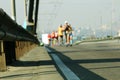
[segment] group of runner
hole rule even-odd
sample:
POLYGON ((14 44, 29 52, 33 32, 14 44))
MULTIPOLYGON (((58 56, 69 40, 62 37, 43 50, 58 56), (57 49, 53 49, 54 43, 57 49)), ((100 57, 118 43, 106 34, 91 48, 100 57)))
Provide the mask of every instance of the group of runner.
POLYGON ((72 32, 73 30, 70 24, 69 24, 66 20, 64 25, 60 24, 57 31, 53 31, 52 33, 48 34, 49 45, 53 45, 51 46, 58 45, 62 45, 60 46, 64 45, 68 46, 72 46, 73 42, 72 38, 73 38, 72 32))

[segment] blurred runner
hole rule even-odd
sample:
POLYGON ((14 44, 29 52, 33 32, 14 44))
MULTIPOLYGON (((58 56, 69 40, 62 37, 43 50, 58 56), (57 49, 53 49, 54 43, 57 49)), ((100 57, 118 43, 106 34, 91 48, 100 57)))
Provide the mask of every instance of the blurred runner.
POLYGON ((48 45, 51 46, 51 34, 48 34, 48 45))
POLYGON ((63 29, 62 24, 58 27, 58 31, 59 41, 59 45, 63 45, 63 29))
POLYGON ((73 35, 72 34, 72 28, 70 24, 69 25, 67 21, 65 21, 64 30, 65 38, 66 42, 66 46, 71 45, 71 47, 73 42, 72 39, 73 35))
POLYGON ((70 39, 69 43, 71 47, 73 43, 73 32, 72 34, 73 28, 72 30, 71 24, 68 25, 70 26, 69 33, 69 41, 70 39))
POLYGON ((55 31, 55 45, 58 45, 58 31, 55 31))
POLYGON ((51 34, 51 45, 54 46, 55 42, 55 34, 54 30, 51 34))
POLYGON ((63 33, 65 41, 64 41, 66 45, 67 41, 67 35, 66 31, 68 24, 68 22, 66 20, 65 23, 63 27, 63 33))

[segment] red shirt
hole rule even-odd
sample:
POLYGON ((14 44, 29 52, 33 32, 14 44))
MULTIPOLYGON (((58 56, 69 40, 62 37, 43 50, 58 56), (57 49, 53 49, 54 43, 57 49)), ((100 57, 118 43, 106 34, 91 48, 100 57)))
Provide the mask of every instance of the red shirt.
POLYGON ((51 34, 51 38, 55 38, 55 32, 52 32, 51 34))
POLYGON ((51 37, 50 33, 49 35, 48 33, 48 39, 52 38, 51 37))

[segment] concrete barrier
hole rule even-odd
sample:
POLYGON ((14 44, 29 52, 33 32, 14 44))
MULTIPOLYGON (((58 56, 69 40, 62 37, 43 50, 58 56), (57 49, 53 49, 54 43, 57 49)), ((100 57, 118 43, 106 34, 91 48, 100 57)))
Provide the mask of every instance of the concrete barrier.
POLYGON ((3 47, 3 41, 0 41, 0 71, 6 71, 7 67, 6 69, 6 62, 5 55, 3 47))

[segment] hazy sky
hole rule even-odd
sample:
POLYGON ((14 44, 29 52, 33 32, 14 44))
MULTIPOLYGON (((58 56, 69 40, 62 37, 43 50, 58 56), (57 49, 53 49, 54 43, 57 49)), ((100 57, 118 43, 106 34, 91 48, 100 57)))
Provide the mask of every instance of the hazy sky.
MULTIPOLYGON (((25 20, 27 19, 25 19, 25 15, 24 10, 25 12, 24 5, 24 0, 16 0, 16 20, 18 24, 23 25, 25 20)), ((2 8, 10 17, 14 17, 12 15, 12 2, 11 1, 13 0, 0 0, 0 8, 2 8)))
POLYGON ((72 26, 77 27, 89 28, 90 27, 95 29, 101 27, 103 25, 107 25, 107 27, 110 27, 112 21, 113 22, 118 22, 116 21, 120 20, 120 0, 58 0, 58 3, 57 1, 55 6, 55 0, 40 0, 39 21, 39 27, 40 25, 42 30, 46 28, 44 27, 49 27, 46 29, 55 30, 58 26, 60 24, 64 24, 64 21, 67 20, 72 26), (52 3, 51 1, 52 1, 54 2, 52 3))
MULTIPOLYGON (((114 29, 119 30, 120 30, 120 27, 117 25, 120 25, 120 0, 40 0, 39 8, 38 25, 37 31, 39 32, 40 31, 56 30, 57 28, 60 24, 64 24, 64 21, 67 20, 73 27, 78 28, 78 27, 85 28, 89 28, 98 29, 105 25, 107 25, 104 27, 110 28, 112 22, 113 24, 114 22, 114 29)), ((16 0, 17 8, 16 7, 17 15, 17 22, 22 25, 23 25, 25 19, 24 18, 24 0, 16 0)), ((4 9, 10 16, 11 14, 11 0, 0 0, 0 7, 4 9)))

